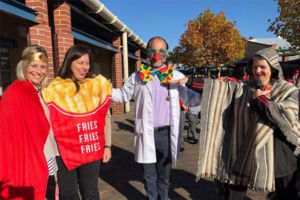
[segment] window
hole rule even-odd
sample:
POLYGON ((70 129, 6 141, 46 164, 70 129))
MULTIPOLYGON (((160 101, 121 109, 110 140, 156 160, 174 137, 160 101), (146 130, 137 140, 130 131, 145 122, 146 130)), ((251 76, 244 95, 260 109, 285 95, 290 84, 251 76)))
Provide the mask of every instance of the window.
POLYGON ((11 77, 11 73, 9 52, 9 48, 7 47, 1 47, 0 45, 0 95, 1 97, 4 91, 12 82, 11 77))

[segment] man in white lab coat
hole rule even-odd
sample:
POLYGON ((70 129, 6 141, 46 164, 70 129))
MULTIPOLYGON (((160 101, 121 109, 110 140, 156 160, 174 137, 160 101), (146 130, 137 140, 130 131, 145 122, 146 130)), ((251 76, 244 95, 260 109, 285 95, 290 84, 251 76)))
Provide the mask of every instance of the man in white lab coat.
POLYGON ((147 57, 149 65, 142 65, 139 71, 132 74, 127 80, 122 88, 117 89, 113 89, 112 97, 112 101, 123 103, 129 101, 134 96, 135 115, 135 161, 142 164, 143 168, 143 174, 145 181, 145 186, 147 193, 147 198, 151 200, 159 199, 164 200, 168 200, 169 180, 172 163, 175 165, 177 157, 177 153, 179 134, 179 117, 180 113, 179 100, 179 96, 186 105, 195 106, 200 104, 201 96, 186 87, 182 84, 174 84, 174 80, 185 78, 183 74, 173 69, 173 66, 165 66, 165 61, 168 49, 168 43, 162 38, 157 36, 150 39, 147 45, 147 57))

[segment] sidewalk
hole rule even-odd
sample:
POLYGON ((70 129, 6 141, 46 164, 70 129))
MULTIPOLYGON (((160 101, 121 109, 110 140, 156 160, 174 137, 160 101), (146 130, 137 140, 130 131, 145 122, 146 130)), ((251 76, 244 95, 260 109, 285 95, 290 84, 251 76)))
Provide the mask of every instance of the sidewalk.
MULTIPOLYGON (((112 158, 110 162, 106 164, 102 164, 100 172, 99 190, 101 196, 101 200, 141 200, 145 199, 145 192, 141 170, 141 166, 134 161, 134 121, 133 104, 131 104, 131 111, 121 116, 112 116, 112 158)), ((197 171, 199 144, 191 144, 185 140, 184 146, 186 151, 180 153, 179 158, 177 162, 177 166, 172 168, 171 177, 171 184, 169 196, 171 200, 223 200, 216 193, 215 186, 213 182, 202 180, 195 182, 195 175, 197 171)), ((258 200, 266 198, 266 193, 256 192, 248 190, 246 200, 253 199, 258 200)), ((185 130, 183 134, 185 139, 187 136, 187 122, 185 125, 185 130)), ((300 192, 300 181, 298 181, 297 187, 300 192)), ((197 130, 198 134, 200 131, 198 128, 197 130)))
MULTIPOLYGON (((106 164, 102 164, 100 172, 100 178, 99 189, 101 197, 101 200, 139 200, 145 199, 145 193, 141 169, 139 164, 134 161, 134 137, 133 133, 134 129, 134 118, 133 107, 131 104, 131 112, 124 114, 121 116, 112 116, 112 158, 110 162, 106 164)), ((180 153, 179 159, 176 167, 173 167, 171 174, 171 178, 170 199, 175 200, 184 200, 189 199, 202 200, 219 200, 218 196, 216 195, 214 183, 209 181, 201 180, 196 183, 195 180, 195 175, 197 171, 198 152, 199 144, 191 144, 185 141, 185 151, 180 153)), ((186 138, 186 130, 184 133, 184 138, 186 138)))

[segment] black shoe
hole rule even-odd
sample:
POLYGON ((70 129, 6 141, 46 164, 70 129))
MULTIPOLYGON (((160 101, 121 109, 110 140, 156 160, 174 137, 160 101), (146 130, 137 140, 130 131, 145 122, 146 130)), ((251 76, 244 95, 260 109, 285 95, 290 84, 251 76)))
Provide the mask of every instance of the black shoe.
POLYGON ((194 139, 194 143, 192 144, 198 144, 199 140, 198 139, 194 139))
POLYGON ((180 147, 180 152, 183 152, 184 151, 184 147, 180 147))

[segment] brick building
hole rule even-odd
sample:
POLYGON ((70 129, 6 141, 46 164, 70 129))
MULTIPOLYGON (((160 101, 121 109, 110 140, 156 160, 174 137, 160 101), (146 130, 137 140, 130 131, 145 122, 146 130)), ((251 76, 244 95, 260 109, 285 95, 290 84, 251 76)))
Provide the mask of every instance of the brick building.
MULTIPOLYGON (((122 87, 124 80, 133 72, 137 70, 142 63, 146 63, 146 44, 129 28, 112 13, 98 0, 80 0, 76 1, 66 0, 0 0, 0 97, 4 91, 15 79, 15 68, 18 61, 20 60, 22 51, 26 46, 36 44, 43 46, 46 50, 49 58, 50 76, 50 81, 55 77, 55 73, 62 63, 65 54, 69 47, 75 44, 82 44, 90 47, 93 54, 93 70, 96 74, 100 73, 112 81, 114 87, 122 87)), ((112 114, 122 114, 124 110, 124 104, 112 103, 112 114)))

